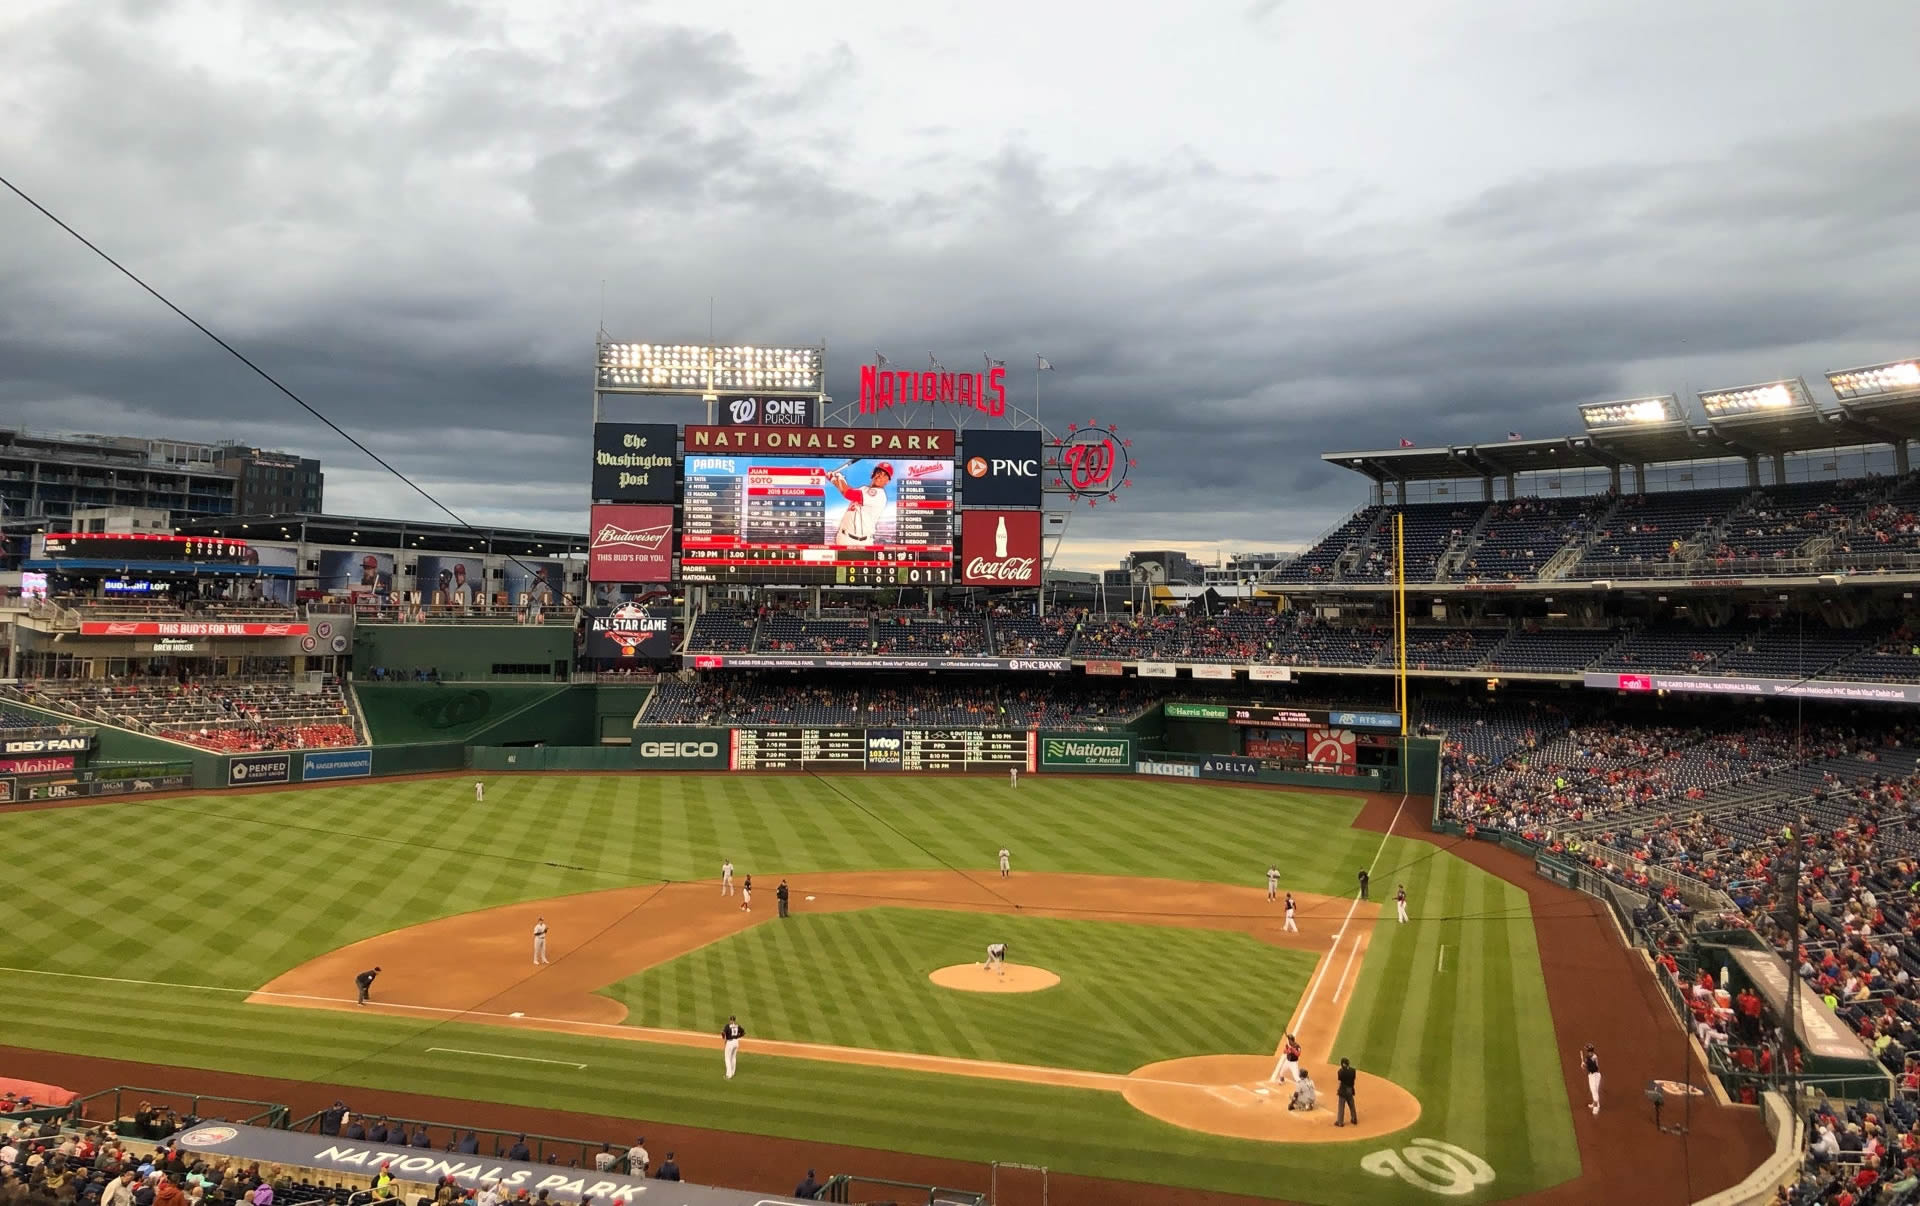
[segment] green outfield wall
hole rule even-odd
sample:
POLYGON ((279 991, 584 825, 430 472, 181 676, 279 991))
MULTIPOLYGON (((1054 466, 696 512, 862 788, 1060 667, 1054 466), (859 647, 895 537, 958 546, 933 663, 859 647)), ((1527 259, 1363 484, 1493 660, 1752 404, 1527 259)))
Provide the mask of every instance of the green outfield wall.
POLYGON ((569 625, 468 624, 359 624, 355 625, 353 651, 355 678, 364 682, 377 667, 396 677, 411 678, 416 671, 433 671, 442 682, 502 681, 563 682, 571 677, 574 631, 569 625))
POLYGON ((558 684, 542 685, 446 683, 360 683, 354 689, 375 745, 457 742, 472 745, 515 745, 542 742, 558 745, 597 745, 595 686, 558 684))

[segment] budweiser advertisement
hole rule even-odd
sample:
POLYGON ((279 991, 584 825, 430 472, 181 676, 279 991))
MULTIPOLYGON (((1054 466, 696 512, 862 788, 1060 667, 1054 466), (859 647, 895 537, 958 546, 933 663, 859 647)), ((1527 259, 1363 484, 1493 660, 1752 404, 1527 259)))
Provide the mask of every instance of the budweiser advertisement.
POLYGON ((80 636, 168 637, 303 637, 309 634, 309 626, 303 623, 179 622, 129 621, 81 621, 80 636))
POLYGON ((1042 512, 971 508, 963 513, 961 584, 972 586, 1038 587, 1041 583, 1042 512))
POLYGON ((588 579, 596 583, 665 583, 672 580, 673 508, 668 505, 595 504, 591 510, 588 579))

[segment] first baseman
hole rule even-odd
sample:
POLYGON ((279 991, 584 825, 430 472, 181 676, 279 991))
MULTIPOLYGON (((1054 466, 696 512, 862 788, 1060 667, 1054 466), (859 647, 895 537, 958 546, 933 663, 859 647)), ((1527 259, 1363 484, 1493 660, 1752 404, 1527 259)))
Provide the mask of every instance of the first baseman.
POLYGON ((1267 900, 1271 902, 1276 900, 1278 895, 1279 872, 1276 865, 1271 865, 1266 873, 1267 887, 1267 900))
POLYGON ((551 963, 547 956, 547 939, 548 927, 543 917, 538 917, 533 928, 533 964, 538 965, 551 963))

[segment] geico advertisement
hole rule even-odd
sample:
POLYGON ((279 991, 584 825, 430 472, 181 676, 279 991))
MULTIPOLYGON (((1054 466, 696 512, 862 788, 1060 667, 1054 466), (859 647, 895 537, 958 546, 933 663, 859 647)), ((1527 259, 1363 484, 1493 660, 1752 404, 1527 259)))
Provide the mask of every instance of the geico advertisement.
POLYGON ((696 769, 727 769, 731 739, 731 730, 674 728, 664 727, 635 728, 632 741, 633 762, 636 767, 659 770, 696 769))

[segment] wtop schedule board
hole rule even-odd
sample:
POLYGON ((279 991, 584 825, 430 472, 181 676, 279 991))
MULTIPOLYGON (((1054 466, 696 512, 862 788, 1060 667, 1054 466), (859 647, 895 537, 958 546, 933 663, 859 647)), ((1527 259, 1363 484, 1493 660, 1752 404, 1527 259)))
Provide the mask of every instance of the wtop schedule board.
POLYGON ((746 729, 733 729, 729 767, 734 770, 793 770, 982 771, 1011 768, 1034 769, 1037 748, 1034 733, 1023 730, 936 730, 777 728, 746 729))

